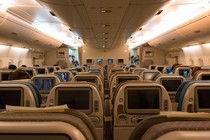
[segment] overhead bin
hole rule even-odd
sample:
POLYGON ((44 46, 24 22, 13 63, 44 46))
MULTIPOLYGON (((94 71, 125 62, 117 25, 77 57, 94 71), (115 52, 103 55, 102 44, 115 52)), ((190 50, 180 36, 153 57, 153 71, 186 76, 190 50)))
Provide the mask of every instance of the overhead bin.
POLYGON ((1 28, 0 37, 1 39, 7 41, 7 43, 12 45, 16 43, 28 44, 24 47, 32 47, 36 49, 47 50, 48 50, 51 48, 56 48, 61 46, 62 44, 61 42, 49 37, 38 31, 30 24, 24 22, 17 18, 8 15, 4 22, 1 23, 0 30, 1 28))
POLYGON ((210 22, 210 14, 208 14, 208 12, 205 13, 177 27, 158 37, 148 42, 148 44, 155 48, 166 49, 172 48, 183 47, 183 45, 187 46, 188 45, 194 45, 201 44, 209 42, 210 38, 209 33, 210 35, 210 30, 209 26, 210 22))

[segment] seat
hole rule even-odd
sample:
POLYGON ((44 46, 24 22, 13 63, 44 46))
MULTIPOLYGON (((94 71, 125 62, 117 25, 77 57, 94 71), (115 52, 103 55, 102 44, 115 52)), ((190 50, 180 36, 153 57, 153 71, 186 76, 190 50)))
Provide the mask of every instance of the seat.
POLYGON ((210 105, 209 101, 210 95, 210 81, 206 80, 207 81, 198 81, 192 80, 194 81, 189 81, 185 82, 181 85, 177 91, 175 99, 175 101, 179 103, 178 104, 177 111, 190 112, 210 112, 210 105))
POLYGON ((73 75, 69 70, 65 70, 61 69, 60 70, 54 71, 53 74, 56 74, 60 76, 61 82, 66 82, 71 81, 71 80, 73 76, 73 75))
POLYGON ((28 82, 0 82, 0 102, 0 109, 4 109, 6 104, 14 105, 19 106, 37 107, 40 107, 41 103, 41 97, 39 92, 35 86, 32 83, 28 82))
POLYGON ((22 67, 21 69, 25 71, 30 74, 31 77, 33 77, 33 76, 38 74, 35 68, 29 67, 22 67))
POLYGON ((196 72, 194 76, 193 74, 193 79, 196 80, 210 80, 210 70, 201 70, 197 72, 196 72))
POLYGON ((139 74, 142 78, 143 80, 148 81, 152 81, 155 76, 159 74, 162 74, 157 70, 145 70, 140 73, 139 74))
POLYGON ((171 74, 160 74, 156 76, 156 78, 155 76, 153 80, 162 85, 165 87, 170 97, 170 99, 172 103, 173 110, 176 111, 177 109, 177 105, 179 104, 175 102, 175 98, 176 92, 181 84, 186 81, 185 78, 179 75, 171 74))
POLYGON ((154 70, 157 70, 161 72, 162 74, 165 66, 166 67, 165 65, 164 65, 157 65, 154 70))
POLYGON ((40 106, 44 107, 45 106, 48 95, 49 94, 51 89, 56 85, 60 83, 61 81, 59 76, 55 74, 40 74, 33 76, 31 79, 32 83, 37 87, 42 97, 42 105, 40 106))
POLYGON ((125 72, 124 73, 120 72, 121 73, 116 73, 111 76, 109 83, 109 98, 112 100, 114 94, 116 89, 117 89, 117 87, 121 82, 125 82, 129 80, 138 80, 142 81, 142 78, 137 74, 125 72))
POLYGON ((48 70, 47 67, 34 67, 34 68, 37 72, 37 74, 48 74, 48 70))
POLYGON ((153 116, 142 121, 135 129, 132 133, 129 139, 130 140, 156 140, 154 139, 161 140, 198 140, 196 139, 202 140, 206 140, 210 139, 210 134, 209 136, 210 128, 210 115, 206 113, 192 113, 168 112, 166 113, 161 113, 161 115, 153 116))
POLYGON ((3 70, 1 70, 0 73, 0 79, 1 77, 0 81, 8 81, 9 79, 8 78, 10 74, 12 71, 13 70, 5 69, 3 70))
POLYGON ((74 82, 81 81, 85 81, 95 83, 97 85, 100 92, 100 94, 103 100, 104 98, 104 81, 101 76, 100 78, 100 74, 94 73, 79 73, 73 77, 71 81, 74 82))
POLYGON ((140 68, 136 67, 136 69, 135 67, 132 73, 138 74, 142 71, 146 70, 146 68, 140 68))
POLYGON ((104 125, 103 120, 104 109, 103 102, 98 89, 95 84, 88 82, 80 82, 72 83, 74 82, 70 83, 61 83, 52 88, 48 97, 46 105, 47 107, 60 105, 67 104, 70 108, 78 110, 88 115, 88 116, 92 121, 94 124, 96 128, 96 133, 99 138, 99 139, 103 139, 103 129, 104 125))
POLYGON ((182 76, 189 80, 191 79, 192 70, 191 69, 189 66, 177 66, 179 67, 175 67, 174 72, 174 74, 177 74, 182 76))
POLYGON ((146 118, 150 116, 159 114, 160 111, 171 111, 172 107, 169 96, 165 88, 161 85, 155 82, 135 81, 130 81, 123 83, 120 85, 115 93, 113 100, 113 138, 116 139, 127 140, 134 129, 138 124, 140 122, 146 118))
POLYGON ((59 113, 47 113, 41 112, 43 113, 20 112, 16 113, 17 112, 8 112, 0 113, 0 139, 11 140, 17 139, 26 140, 30 139, 31 140, 38 140, 36 139, 43 140, 49 139, 52 140, 87 140, 96 140, 98 139, 96 135, 95 134, 95 129, 92 123, 86 115, 74 110, 65 110, 65 112, 59 113))

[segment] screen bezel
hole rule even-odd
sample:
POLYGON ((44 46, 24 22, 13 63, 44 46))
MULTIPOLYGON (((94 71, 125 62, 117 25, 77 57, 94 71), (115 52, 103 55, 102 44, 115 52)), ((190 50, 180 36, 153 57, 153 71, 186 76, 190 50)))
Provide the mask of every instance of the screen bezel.
POLYGON ((159 113, 162 107, 161 100, 162 100, 161 89, 160 87, 155 86, 153 87, 129 87, 125 88, 124 100, 125 100, 124 104, 125 108, 125 112, 129 114, 154 114, 159 113), (158 90, 159 94, 159 109, 128 109, 128 90, 152 90, 150 89, 154 90, 158 90))
POLYGON ((118 63, 124 63, 124 59, 118 59, 118 63))
MULTIPOLYGON (((161 85, 163 85, 165 87, 162 83, 163 83, 164 80, 168 80, 166 81, 172 80, 170 81, 175 80, 180 80, 181 82, 181 84, 179 86, 183 83, 183 79, 181 78, 161 78, 160 81, 161 85)), ((177 91, 179 87, 178 87, 176 91, 169 91, 165 88, 167 90, 167 92, 176 92, 177 91)))
POLYGON ((133 79, 125 80, 128 81, 135 80, 139 80, 139 77, 137 76, 120 76, 116 78, 116 85, 120 84, 122 82, 119 82, 119 79, 124 79, 133 78, 133 79), (135 78, 136 79, 134 79, 134 78, 135 78))
POLYGON ((102 71, 99 69, 89 69, 88 72, 91 73, 100 73, 102 71))
POLYGON ((210 78, 210 74, 202 74, 201 76, 201 80, 210 80, 210 79, 203 79, 204 76, 209 76, 210 78))
POLYGON ((1 81, 8 81, 9 76, 11 72, 1 72, 1 81), (7 79, 3 79, 3 75, 7 75, 7 79))
POLYGON ((56 71, 53 73, 60 76, 60 74, 67 74, 68 76, 67 77, 67 81, 62 81, 61 79, 62 82, 66 82, 70 81, 70 76, 69 72, 58 72, 56 71))
POLYGON ((59 87, 55 89, 55 105, 58 105, 58 101, 59 99, 58 94, 60 90, 68 90, 66 91, 73 90, 89 90, 89 109, 85 110, 78 110, 86 114, 91 114, 93 111, 93 100, 92 89, 89 87, 59 87))
POLYGON ((37 72, 37 74, 46 74, 46 69, 44 68, 38 67, 35 68, 37 72), (41 69, 44 70, 44 73, 39 73, 40 68, 41 69))
MULTIPOLYGON (((4 87, 0 87, 0 93, 3 89, 4 90, 12 91, 10 90, 14 91, 18 91, 17 90, 21 91, 20 94, 20 106, 24 106, 24 96, 23 92, 24 94, 24 89, 21 87, 6 87, 8 88, 4 87)), ((5 110, 5 109, 1 109, 0 107, 0 110, 5 110)), ((13 106, 15 106, 14 104, 13 106)), ((4 107, 6 108, 6 106, 4 107)))
MULTIPOLYGON (((53 77, 34 77, 33 82, 34 85, 37 86, 35 83, 35 80, 42 80, 42 79, 46 80, 53 79, 52 87, 49 91, 47 90, 40 90, 38 91, 42 94, 49 94, 52 89, 55 85, 56 83, 56 79, 53 77)), ((38 86, 37 88, 39 89, 38 86)))
POLYGON ((172 67, 167 67, 166 69, 166 73, 169 74, 169 73, 173 72, 173 71, 172 67), (169 71, 170 69, 170 72, 169 71))
POLYGON ((191 73, 190 75, 190 67, 189 69, 187 68, 183 69, 179 69, 178 72, 179 75, 184 77, 190 77, 191 73), (189 74, 188 76, 182 75, 180 73, 180 71, 184 71, 187 70, 189 74))
POLYGON ((143 75, 143 79, 146 80, 151 80, 155 77, 156 74, 157 76, 158 72, 144 72, 143 75), (150 73, 154 74, 152 78, 152 79, 147 79, 145 78, 145 74, 152 74, 150 73))
POLYGON ((98 61, 96 62, 100 64, 103 63, 103 59, 101 58, 99 58, 95 61, 98 61))
POLYGON ((88 64, 92 64, 93 63, 93 59, 86 59, 86 63, 88 64), (90 61, 90 62, 89 63, 89 61, 90 61))
POLYGON ((47 67, 47 69, 49 73, 53 73, 54 71, 54 67, 47 67), (51 70, 53 71, 50 71, 51 70))
POLYGON ((107 59, 107 63, 110 64, 114 63, 113 62, 113 59, 107 59), (110 61, 111 61, 111 62, 110 63, 110 61))
POLYGON ((210 112, 210 108, 199 108, 198 92, 198 90, 202 90, 202 89, 206 90, 210 90, 210 87, 204 86, 197 86, 199 87, 195 87, 194 91, 195 93, 194 97, 195 95, 195 112, 210 112))
POLYGON ((162 73, 164 68, 163 66, 159 66, 158 65, 157 70, 162 73))
POLYGON ((86 81, 86 79, 94 79, 95 81, 96 82, 92 82, 90 83, 94 83, 97 84, 98 82, 97 83, 97 78, 94 76, 77 76, 76 78, 75 76, 75 81, 82 82, 82 81, 86 82, 90 82, 90 81, 86 81), (83 80, 77 81, 79 80, 77 79, 85 79, 83 80))

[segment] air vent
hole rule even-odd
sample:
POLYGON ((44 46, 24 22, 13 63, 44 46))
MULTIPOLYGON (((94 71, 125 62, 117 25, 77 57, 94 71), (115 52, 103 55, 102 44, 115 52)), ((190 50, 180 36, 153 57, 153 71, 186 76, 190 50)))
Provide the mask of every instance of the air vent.
POLYGON ((200 30, 196 30, 196 31, 193 32, 195 33, 200 33, 201 31, 200 30))
POLYGON ((15 36, 18 35, 18 34, 19 33, 15 32, 10 33, 15 36))
POLYGON ((156 15, 160 15, 163 11, 164 10, 159 10, 156 14, 156 15))
POLYGON ((53 16, 56 16, 55 13, 54 13, 51 11, 48 12, 53 16))

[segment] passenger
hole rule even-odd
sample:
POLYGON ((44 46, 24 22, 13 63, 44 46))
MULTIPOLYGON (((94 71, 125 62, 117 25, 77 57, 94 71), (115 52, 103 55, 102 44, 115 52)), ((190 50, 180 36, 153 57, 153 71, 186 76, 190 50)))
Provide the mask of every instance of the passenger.
POLYGON ((16 65, 12 64, 10 65, 9 65, 8 69, 13 70, 17 69, 16 65))
POLYGON ((176 63, 172 65, 172 72, 174 73, 175 68, 179 66, 181 66, 181 64, 176 63))
POLYGON ((21 67, 28 67, 25 65, 21 65, 21 67))
POLYGON ((196 72, 201 70, 201 67, 197 66, 193 68, 192 73, 192 77, 196 72))
POLYGON ((20 69, 18 69, 14 71, 9 74, 8 79, 8 80, 12 80, 25 79, 30 79, 31 77, 29 73, 24 70, 20 69))

